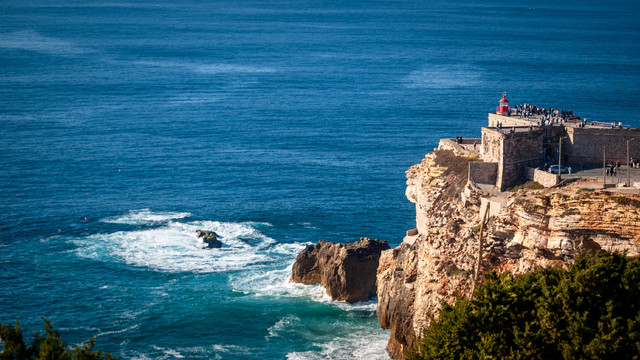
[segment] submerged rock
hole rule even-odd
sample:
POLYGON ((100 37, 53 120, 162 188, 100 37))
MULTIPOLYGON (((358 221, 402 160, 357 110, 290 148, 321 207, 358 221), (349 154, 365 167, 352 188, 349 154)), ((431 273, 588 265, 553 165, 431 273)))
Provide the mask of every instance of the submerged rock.
POLYGON ((376 295, 376 272, 381 252, 390 248, 386 241, 381 241, 363 238, 359 241, 348 245, 334 243, 323 240, 314 245, 308 245, 297 257, 292 269, 291 280, 296 283, 311 284, 322 284, 330 296, 335 300, 346 301, 352 303, 366 301, 376 295))
POLYGON ((209 248, 220 248, 222 247, 222 243, 218 240, 218 236, 214 231, 204 230, 196 230, 196 233, 198 237, 202 238, 204 242, 207 246, 209 248))

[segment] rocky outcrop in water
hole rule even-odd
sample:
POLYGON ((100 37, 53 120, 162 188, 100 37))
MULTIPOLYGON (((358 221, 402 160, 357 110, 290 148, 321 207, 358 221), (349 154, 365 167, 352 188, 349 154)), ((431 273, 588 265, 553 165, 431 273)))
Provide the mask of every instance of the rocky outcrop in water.
POLYGON ((207 248, 221 248, 223 243, 218 240, 218 235, 214 231, 204 230, 196 230, 196 232, 197 236, 201 238, 207 246, 207 248))
MULTIPOLYGON (((453 304, 457 296, 469 296, 474 286, 474 275, 479 253, 480 215, 481 197, 488 197, 478 189, 470 191, 467 182, 468 159, 456 156, 452 152, 439 150, 428 154, 421 163, 413 166, 407 172, 407 198, 416 205, 417 235, 409 238, 396 248, 384 251, 380 258, 377 279, 378 306, 377 313, 381 326, 392 330, 387 349, 394 359, 403 359, 407 351, 413 348, 433 317, 437 317, 443 301, 453 304), (464 189, 470 194, 463 203, 460 195, 464 189)), ((483 230, 483 239, 480 271, 517 274, 541 267, 557 266, 564 267, 580 252, 601 250, 625 252, 630 256, 640 256, 640 195, 620 194, 599 190, 588 190, 573 185, 556 189, 526 190, 503 194, 501 211, 489 218, 483 230)))
POLYGON ((376 295, 376 271, 381 252, 390 248, 386 241, 381 241, 363 238, 359 241, 348 245, 334 243, 327 241, 321 241, 314 245, 308 245, 297 257, 292 269, 291 280, 296 283, 311 284, 323 284, 329 296, 336 300, 346 301, 352 303, 366 301, 376 295))

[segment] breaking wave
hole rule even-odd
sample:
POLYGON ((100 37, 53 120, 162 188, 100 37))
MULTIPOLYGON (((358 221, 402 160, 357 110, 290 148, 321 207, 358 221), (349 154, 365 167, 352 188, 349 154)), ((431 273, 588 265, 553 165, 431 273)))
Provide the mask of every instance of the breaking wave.
POLYGON ((379 330, 360 329, 349 333, 344 336, 338 336, 327 342, 312 343, 321 350, 316 351, 294 352, 287 354, 287 360, 344 359, 383 360, 391 360, 386 351, 386 347, 389 335, 386 331, 379 330))
POLYGON ((261 267, 282 259, 283 246, 274 246, 275 240, 263 234, 255 228, 256 223, 242 223, 207 221, 185 221, 191 214, 184 212, 154 212, 146 209, 129 212, 123 216, 102 220, 107 223, 122 224, 147 225, 152 227, 147 229, 97 234, 69 240, 78 247, 74 250, 82 257, 106 261, 122 262, 133 266, 150 268, 157 271, 207 273, 222 272, 261 267), (195 233, 199 229, 216 231, 223 246, 219 249, 207 249, 201 239, 195 233))
POLYGON ((192 214, 185 212, 153 212, 148 209, 143 209, 139 210, 133 210, 125 215, 101 220, 106 223, 139 225, 157 222, 180 219, 192 216, 192 214))
POLYGON ((373 299, 369 301, 352 304, 342 301, 333 300, 326 292, 323 286, 319 285, 308 285, 290 282, 291 270, 295 256, 303 249, 306 244, 296 243, 298 244, 278 244, 281 245, 287 245, 282 250, 289 254, 291 258, 289 265, 283 268, 271 269, 257 269, 248 273, 238 274, 234 274, 230 276, 230 283, 233 289, 247 294, 251 294, 259 296, 282 297, 288 297, 308 299, 318 303, 323 303, 338 307, 346 311, 354 311, 375 312, 377 307, 377 299, 373 299))

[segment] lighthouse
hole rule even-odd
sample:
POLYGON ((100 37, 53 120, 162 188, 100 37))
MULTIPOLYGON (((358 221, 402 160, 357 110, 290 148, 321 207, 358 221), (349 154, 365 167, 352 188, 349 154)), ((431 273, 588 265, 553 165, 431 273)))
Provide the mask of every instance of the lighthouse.
POLYGON ((500 98, 499 105, 496 109, 496 114, 505 115, 505 116, 509 116, 510 111, 509 110, 509 103, 507 99, 506 98, 506 92, 503 92, 503 96, 501 100, 500 98))

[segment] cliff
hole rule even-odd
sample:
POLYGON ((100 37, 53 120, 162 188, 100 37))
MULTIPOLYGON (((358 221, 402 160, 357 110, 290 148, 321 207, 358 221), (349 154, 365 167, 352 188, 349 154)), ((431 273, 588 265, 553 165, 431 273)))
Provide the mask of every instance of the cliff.
POLYGON ((453 303, 457 296, 469 296, 474 286, 474 275, 480 248, 480 215, 487 208, 491 208, 491 215, 483 229, 483 239, 480 272, 492 271, 519 274, 538 267, 560 266, 565 267, 579 252, 600 250, 626 252, 628 256, 640 256, 640 195, 583 189, 577 186, 538 190, 522 190, 512 193, 489 193, 466 181, 468 164, 472 159, 456 156, 451 151, 437 150, 426 155, 421 163, 413 166, 407 172, 407 198, 416 205, 417 235, 407 238, 396 248, 382 252, 377 273, 378 317, 382 328, 392 329, 387 350, 396 359, 403 359, 407 351, 413 347, 428 324, 437 315, 443 301, 453 303), (492 203, 500 205, 498 211, 492 207, 492 203))
POLYGON ((376 294, 376 271, 378 267, 380 255, 383 250, 389 249, 388 242, 361 237, 360 241, 350 244, 338 244, 327 241, 321 241, 313 245, 308 245, 297 257, 292 267, 292 273, 291 280, 296 283, 311 284, 322 284, 325 288, 328 295, 335 300, 346 301, 351 303, 367 301, 376 294))

